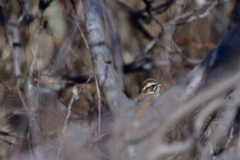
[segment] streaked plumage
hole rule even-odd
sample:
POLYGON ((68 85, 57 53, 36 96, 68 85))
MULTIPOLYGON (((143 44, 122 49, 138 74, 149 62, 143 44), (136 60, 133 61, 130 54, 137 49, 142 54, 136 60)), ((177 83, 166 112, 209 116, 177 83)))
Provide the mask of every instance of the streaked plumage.
POLYGON ((136 101, 141 101, 147 98, 154 98, 160 95, 160 92, 159 94, 161 84, 159 84, 156 80, 149 78, 146 80, 145 80, 142 86, 141 93, 133 100, 136 101))

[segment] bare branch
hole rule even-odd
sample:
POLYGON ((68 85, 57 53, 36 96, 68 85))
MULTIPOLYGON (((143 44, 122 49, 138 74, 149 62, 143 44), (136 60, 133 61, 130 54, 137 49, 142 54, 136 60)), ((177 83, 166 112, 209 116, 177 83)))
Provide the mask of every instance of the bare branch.
POLYGON ((110 14, 107 7, 105 3, 103 1, 102 5, 103 9, 102 9, 110 30, 111 39, 114 55, 114 62, 115 68, 120 78, 121 76, 122 78, 123 62, 122 55, 122 51, 118 34, 115 27, 110 14))
POLYGON ((85 17, 86 21, 86 26, 88 33, 88 41, 93 64, 96 76, 97 76, 100 89, 102 90, 107 101, 113 112, 120 106, 125 107, 131 106, 132 102, 128 100, 126 96, 121 92, 122 83, 120 77, 116 73, 110 60, 110 54, 108 48, 105 34, 104 23, 102 15, 102 4, 101 6, 102 1, 92 0, 83 0, 84 12, 85 17))

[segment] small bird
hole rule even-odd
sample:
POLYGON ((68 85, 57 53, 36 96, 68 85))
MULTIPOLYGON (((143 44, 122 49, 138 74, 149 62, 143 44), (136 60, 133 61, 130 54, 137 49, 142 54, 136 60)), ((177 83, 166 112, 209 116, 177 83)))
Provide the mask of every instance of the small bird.
POLYGON ((137 102, 140 101, 141 101, 147 98, 154 98, 159 96, 160 95, 159 91, 160 93, 160 88, 161 84, 159 84, 156 80, 149 78, 146 80, 145 80, 141 88, 141 93, 133 100, 137 102))

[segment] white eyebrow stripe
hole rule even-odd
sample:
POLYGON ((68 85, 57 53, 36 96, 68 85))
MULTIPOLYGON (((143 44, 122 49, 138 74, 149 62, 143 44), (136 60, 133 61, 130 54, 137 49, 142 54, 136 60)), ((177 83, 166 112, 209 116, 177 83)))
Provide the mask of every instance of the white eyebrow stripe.
POLYGON ((154 82, 150 83, 149 83, 145 86, 144 86, 143 90, 144 90, 148 87, 152 85, 156 85, 156 83, 154 82))

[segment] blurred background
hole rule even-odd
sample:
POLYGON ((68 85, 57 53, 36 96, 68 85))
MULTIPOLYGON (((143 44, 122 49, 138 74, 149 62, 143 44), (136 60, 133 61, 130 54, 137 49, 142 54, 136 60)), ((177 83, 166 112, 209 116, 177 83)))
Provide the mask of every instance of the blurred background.
MULTIPOLYGON (((101 99, 102 109, 98 111, 98 96, 94 76, 94 71, 90 53, 88 47, 83 5, 81 0, 24 0, 1 0, 0 29, 0 129, 0 159, 30 159, 28 135, 29 131, 26 108, 29 99, 37 102, 39 126, 42 134, 42 142, 40 142, 47 154, 46 159, 53 159, 57 157, 59 143, 63 141, 62 148, 60 155, 61 159, 106 159, 106 153, 94 145, 97 140, 97 120, 99 111, 103 114, 107 112, 109 108, 103 98, 101 99), (82 88, 88 79, 90 80, 72 105, 71 114, 68 120, 68 127, 64 135, 62 132, 74 88, 82 88), (29 95, 28 86, 30 80, 38 94, 29 95)), ((106 33, 108 40, 108 44, 114 64, 117 64, 119 59, 114 54, 113 39, 118 37, 123 66, 123 91, 130 99, 134 99, 140 92, 142 83, 148 78, 156 79, 161 85, 161 95, 190 71, 218 46, 226 34, 229 21, 237 4, 237 0, 227 0, 223 1, 207 0, 105 0, 103 7, 106 33), (149 3, 154 13, 149 12, 149 3)))

